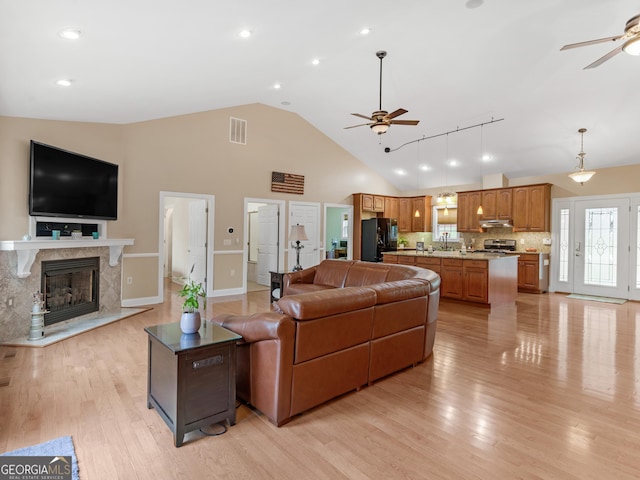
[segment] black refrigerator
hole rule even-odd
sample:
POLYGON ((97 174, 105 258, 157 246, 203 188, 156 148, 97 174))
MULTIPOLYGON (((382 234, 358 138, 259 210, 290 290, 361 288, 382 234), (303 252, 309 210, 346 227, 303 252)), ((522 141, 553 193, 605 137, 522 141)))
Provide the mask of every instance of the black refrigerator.
POLYGON ((379 262, 383 261, 383 257, 382 252, 397 250, 397 236, 398 232, 396 219, 386 218, 373 218, 362 221, 361 261, 379 262))

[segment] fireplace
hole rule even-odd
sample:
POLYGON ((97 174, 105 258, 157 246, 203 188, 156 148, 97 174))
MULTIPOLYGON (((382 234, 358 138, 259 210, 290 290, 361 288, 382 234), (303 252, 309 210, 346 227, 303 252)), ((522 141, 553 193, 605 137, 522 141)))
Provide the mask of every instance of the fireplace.
POLYGON ((100 257, 87 257, 70 259, 46 261, 42 261, 41 285, 46 309, 49 313, 45 314, 44 320, 45 326, 97 311, 99 310, 100 257))

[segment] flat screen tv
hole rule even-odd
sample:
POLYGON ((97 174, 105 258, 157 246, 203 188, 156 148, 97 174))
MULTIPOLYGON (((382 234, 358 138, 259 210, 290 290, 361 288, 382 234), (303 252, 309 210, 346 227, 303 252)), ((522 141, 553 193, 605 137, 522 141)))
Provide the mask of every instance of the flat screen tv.
POLYGON ((118 165, 44 144, 31 140, 30 149, 30 169, 29 214, 33 216, 42 216, 117 220, 118 174, 118 165))

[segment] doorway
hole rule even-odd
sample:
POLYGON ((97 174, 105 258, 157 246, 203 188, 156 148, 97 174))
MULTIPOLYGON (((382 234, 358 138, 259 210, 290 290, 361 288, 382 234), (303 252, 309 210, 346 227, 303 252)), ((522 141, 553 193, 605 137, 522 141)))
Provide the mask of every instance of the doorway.
POLYGON ((324 203, 324 242, 326 254, 325 258, 336 258, 353 259, 353 230, 352 226, 353 220, 353 205, 324 203))
POLYGON ((213 284, 211 272, 213 272, 213 256, 209 251, 209 245, 213 245, 214 210, 215 196, 176 192, 160 192, 158 292, 164 292, 164 278, 170 279, 172 282, 182 284, 189 279, 203 283, 208 297, 213 296, 213 284))
POLYGON ((266 199, 245 199, 245 247, 243 257, 244 270, 243 287, 244 292, 268 289, 270 284, 270 271, 284 271, 284 256, 283 252, 284 238, 284 228, 282 220, 285 202, 266 199))
POLYGON ((611 195, 592 197, 579 197, 563 199, 554 199, 553 204, 551 291, 558 291, 588 295, 629 299, 640 299, 639 237, 638 222, 640 215, 640 197, 636 194, 627 196, 611 195))
MULTIPOLYGON (((304 268, 308 268, 316 265, 320 263, 320 235, 319 231, 320 219, 320 204, 311 202, 289 202, 289 223, 287 236, 293 225, 303 225, 308 240, 301 242, 302 248, 299 255, 300 265, 304 268)), ((288 270, 292 271, 297 261, 297 254, 294 248, 290 247, 288 257, 288 270)))

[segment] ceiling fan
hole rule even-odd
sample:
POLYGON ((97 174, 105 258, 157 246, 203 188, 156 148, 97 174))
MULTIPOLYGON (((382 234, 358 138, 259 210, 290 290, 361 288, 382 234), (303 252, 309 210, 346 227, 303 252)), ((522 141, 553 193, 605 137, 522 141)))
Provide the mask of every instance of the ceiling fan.
POLYGON ((640 15, 637 15, 627 21, 625 28, 624 34, 620 35, 566 45, 560 49, 563 50, 590 45, 602 43, 624 41, 621 45, 616 48, 584 68, 585 69, 595 68, 613 57, 623 51, 631 55, 640 55, 640 15))
POLYGON ((352 115, 369 120, 369 123, 360 124, 347 127, 345 129, 353 128, 361 126, 369 126, 373 131, 379 135, 386 133, 390 125, 394 124, 399 125, 416 125, 420 122, 417 120, 396 120, 395 118, 408 112, 406 109, 400 108, 390 113, 382 109, 381 103, 382 97, 382 60, 386 57, 387 53, 386 51, 379 51, 375 54, 380 60, 380 78, 379 101, 379 109, 373 112, 370 117, 356 113, 352 113, 352 115))

